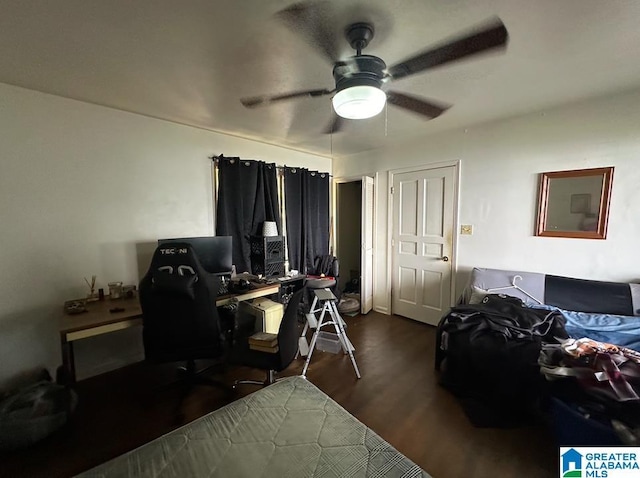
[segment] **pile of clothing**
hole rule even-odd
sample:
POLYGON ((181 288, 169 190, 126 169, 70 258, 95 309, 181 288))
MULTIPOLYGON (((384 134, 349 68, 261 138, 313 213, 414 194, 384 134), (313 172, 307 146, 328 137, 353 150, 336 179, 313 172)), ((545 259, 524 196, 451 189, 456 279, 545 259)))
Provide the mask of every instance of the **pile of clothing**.
POLYGON ((437 332, 435 366, 440 372, 440 383, 456 395, 471 422, 478 427, 502 427, 519 426, 551 417, 560 444, 592 446, 617 445, 640 445, 640 353, 632 348, 599 341, 589 337, 577 338, 571 320, 559 309, 527 306, 519 298, 498 294, 488 294, 477 304, 462 304, 452 308, 440 321, 437 332))
MULTIPOLYGON (((568 339, 559 344, 547 344, 542 348, 539 360, 540 370, 550 383, 550 393, 554 398, 554 412, 562 411, 562 415, 555 417, 562 420, 570 416, 581 428, 580 435, 568 434, 572 430, 558 430, 559 435, 567 438, 561 441, 590 445, 617 445, 640 446, 640 352, 616 345, 597 341, 586 337, 577 339, 568 339)), ((571 428, 575 431, 575 423, 571 428)))

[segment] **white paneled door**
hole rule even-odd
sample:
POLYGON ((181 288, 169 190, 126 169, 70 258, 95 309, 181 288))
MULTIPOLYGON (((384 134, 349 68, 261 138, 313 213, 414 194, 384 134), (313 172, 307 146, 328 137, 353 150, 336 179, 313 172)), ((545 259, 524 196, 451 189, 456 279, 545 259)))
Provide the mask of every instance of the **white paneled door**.
POLYGON ((455 165, 430 169, 393 174, 392 192, 393 210, 392 251, 392 313, 430 324, 435 326, 451 305, 451 286, 454 214, 455 165))

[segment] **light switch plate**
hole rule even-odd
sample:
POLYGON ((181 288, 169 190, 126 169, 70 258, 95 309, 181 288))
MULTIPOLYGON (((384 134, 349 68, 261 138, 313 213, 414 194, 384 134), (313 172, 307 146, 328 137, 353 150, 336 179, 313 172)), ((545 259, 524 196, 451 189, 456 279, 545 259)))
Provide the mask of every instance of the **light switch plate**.
POLYGON ((461 225, 460 229, 460 233, 463 235, 472 235, 473 233, 473 226, 471 225, 461 225))

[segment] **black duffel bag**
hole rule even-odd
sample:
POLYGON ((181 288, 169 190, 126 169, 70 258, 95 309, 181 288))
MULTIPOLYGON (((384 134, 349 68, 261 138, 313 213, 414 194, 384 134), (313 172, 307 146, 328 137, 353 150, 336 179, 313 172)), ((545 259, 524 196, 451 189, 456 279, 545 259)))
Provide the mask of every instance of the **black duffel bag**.
POLYGON ((485 297, 482 303, 456 306, 440 321, 437 332, 436 367, 440 372, 440 384, 451 391, 459 398, 468 417, 476 427, 511 427, 529 423, 538 411, 538 405, 546 387, 537 362, 543 343, 567 337, 562 315, 555 311, 527 308, 520 299, 500 294, 492 294, 485 297))

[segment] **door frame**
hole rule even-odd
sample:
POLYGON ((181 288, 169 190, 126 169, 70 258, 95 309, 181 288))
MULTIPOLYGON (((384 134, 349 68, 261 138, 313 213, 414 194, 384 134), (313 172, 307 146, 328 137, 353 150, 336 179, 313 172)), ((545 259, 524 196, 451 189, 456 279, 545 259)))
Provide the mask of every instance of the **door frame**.
POLYGON ((392 289, 393 283, 392 274, 394 265, 393 262, 393 249, 392 245, 393 229, 393 223, 394 197, 392 190, 394 183, 394 175, 404 173, 435 169, 454 166, 453 205, 452 257, 450 258, 451 266, 451 273, 450 286, 451 290, 450 299, 450 306, 455 305, 456 297, 456 280, 458 259, 459 219, 459 204, 461 169, 461 160, 450 160, 391 170, 388 171, 387 228, 387 278, 388 276, 386 295, 388 306, 388 313, 393 315, 392 298, 392 289))
MULTIPOLYGON (((367 176, 372 177, 374 181, 373 202, 373 226, 374 230, 372 244, 373 255, 375 261, 375 255, 377 248, 375 229, 377 212, 378 208, 377 203, 378 188, 377 173, 363 173, 357 175, 334 178, 331 190, 332 194, 331 213, 331 248, 334 255, 337 255, 337 200, 337 192, 338 184, 358 181, 362 182, 362 177, 367 176)), ((371 273, 375 292, 375 267, 373 267, 371 273)), ((362 244, 362 231, 361 233, 360 243, 362 244)), ((361 203, 361 213, 363 206, 361 203)))

